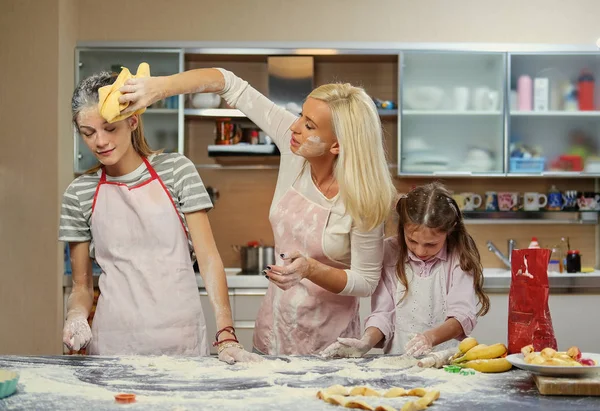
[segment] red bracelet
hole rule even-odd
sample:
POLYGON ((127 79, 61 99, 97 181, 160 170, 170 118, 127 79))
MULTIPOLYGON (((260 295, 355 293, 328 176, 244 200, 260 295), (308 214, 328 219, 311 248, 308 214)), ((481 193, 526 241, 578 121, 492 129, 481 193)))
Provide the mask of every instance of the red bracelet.
POLYGON ((235 339, 226 339, 219 341, 217 341, 213 342, 213 346, 218 346, 223 343, 228 342, 234 342, 238 343, 240 342, 236 339, 238 338, 233 338, 235 339))
POLYGON ((227 331, 234 335, 235 337, 235 328, 232 326, 227 326, 223 328, 216 333, 215 340, 218 341, 218 338, 220 334, 226 331, 227 331))

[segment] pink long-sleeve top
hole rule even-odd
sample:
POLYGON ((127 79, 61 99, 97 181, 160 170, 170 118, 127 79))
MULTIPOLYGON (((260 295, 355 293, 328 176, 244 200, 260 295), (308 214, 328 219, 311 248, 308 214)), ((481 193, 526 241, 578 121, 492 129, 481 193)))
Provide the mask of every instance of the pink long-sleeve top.
MULTIPOLYGON (((463 271, 460 266, 459 257, 456 253, 448 254, 447 247, 443 247, 434 257, 426 261, 422 261, 409 251, 405 264, 409 264, 414 274, 423 277, 428 277, 437 270, 439 264, 446 276, 447 301, 446 299, 447 318, 455 318, 462 326, 464 335, 460 339, 471 333, 477 323, 477 298, 473 285, 473 276, 463 271)), ((398 241, 396 237, 390 237, 384 241, 384 258, 381 279, 371 299, 371 313, 365 323, 365 329, 369 327, 377 327, 384 335, 384 339, 376 347, 383 347, 385 353, 389 353, 394 335, 396 320, 396 307, 398 303, 396 296, 396 292, 399 281, 396 274, 396 264, 398 260, 398 241)))

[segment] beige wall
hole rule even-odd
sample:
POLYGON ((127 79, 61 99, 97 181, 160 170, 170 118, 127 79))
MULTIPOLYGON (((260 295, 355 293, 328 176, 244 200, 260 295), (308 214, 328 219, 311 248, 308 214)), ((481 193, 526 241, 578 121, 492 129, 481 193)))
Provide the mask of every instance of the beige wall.
POLYGON ((87 23, 81 25, 79 40, 136 40, 243 41, 348 41, 415 42, 511 42, 577 44, 593 44, 600 35, 598 28, 598 16, 600 12, 600 2, 596 0, 578 0, 569 2, 562 0, 315 0, 294 1, 290 0, 172 0, 168 2, 143 0, 107 0, 100 2, 93 0, 82 0, 80 15, 87 23))
POLYGON ((272 0, 224 0, 220 1, 172 0, 168 3, 156 0, 0 0, 0 55, 2 79, 0 83, 0 139, 3 148, 0 152, 0 353, 44 354, 60 352, 62 255, 56 239, 60 196, 72 177, 72 148, 69 116, 69 100, 73 87, 73 48, 76 41, 134 41, 138 40, 217 41, 371 41, 394 42, 505 42, 591 44, 600 36, 597 26, 600 2, 593 0, 581 0, 568 5, 565 1, 401 0, 372 1, 342 0, 306 0, 302 1, 272 0))
POLYGON ((68 108, 68 96, 73 76, 72 49, 75 42, 76 31, 74 10, 67 0, 40 1, 30 0, 2 0, 0 4, 0 48, 2 67, 0 124, 2 124, 0 162, 0 353, 43 354, 58 353, 61 347, 62 259, 57 242, 59 203, 59 193, 64 189, 67 177, 66 170, 71 167, 65 157, 67 150, 65 136, 65 119, 68 108))

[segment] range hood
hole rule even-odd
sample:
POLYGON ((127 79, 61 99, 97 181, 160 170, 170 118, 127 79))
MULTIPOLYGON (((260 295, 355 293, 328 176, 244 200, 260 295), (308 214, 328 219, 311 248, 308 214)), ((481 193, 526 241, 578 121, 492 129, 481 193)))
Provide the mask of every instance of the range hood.
POLYGON ((268 96, 274 103, 285 108, 289 111, 297 115, 301 112, 303 102, 314 87, 314 58, 311 56, 270 56, 268 60, 268 96))

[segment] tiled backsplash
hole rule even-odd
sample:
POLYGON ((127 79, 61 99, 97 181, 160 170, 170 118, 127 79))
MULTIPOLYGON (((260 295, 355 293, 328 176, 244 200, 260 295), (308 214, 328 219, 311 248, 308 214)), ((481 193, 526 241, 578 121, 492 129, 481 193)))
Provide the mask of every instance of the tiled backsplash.
MULTIPOLYGON (((235 244, 242 244, 252 240, 261 240, 272 245, 273 237, 268 218, 268 213, 276 182, 277 170, 237 170, 233 169, 215 170, 200 169, 200 173, 205 183, 219 189, 220 198, 215 207, 209 214, 212 227, 218 247, 226 267, 239 267, 240 263, 237 253, 230 247, 235 244)), ((595 225, 539 224, 522 224, 506 224, 466 225, 469 231, 477 243, 484 267, 503 267, 502 262, 491 252, 487 250, 486 241, 491 240, 505 254, 508 238, 515 239, 517 248, 527 247, 532 236, 536 236, 542 247, 550 247, 558 242, 562 236, 569 237, 572 248, 580 250, 583 266, 594 266, 596 259, 595 225)), ((469 179, 447 179, 443 182, 454 192, 470 191, 482 194, 489 190, 502 191, 532 191, 547 192, 553 183, 561 190, 571 189, 584 191, 593 189, 593 180, 589 179, 503 178, 473 178, 469 179)), ((400 177, 395 179, 399 192, 405 192, 415 185, 428 183, 430 179, 412 179, 400 177)), ((394 235, 396 230, 393 214, 386 226, 386 235, 394 235)))

